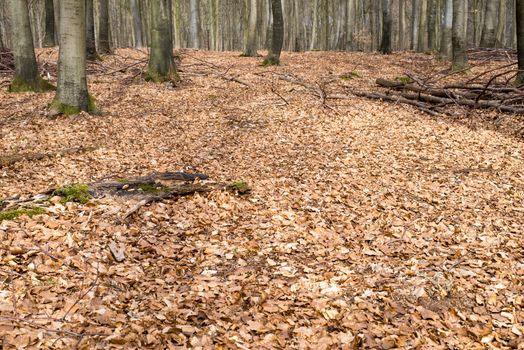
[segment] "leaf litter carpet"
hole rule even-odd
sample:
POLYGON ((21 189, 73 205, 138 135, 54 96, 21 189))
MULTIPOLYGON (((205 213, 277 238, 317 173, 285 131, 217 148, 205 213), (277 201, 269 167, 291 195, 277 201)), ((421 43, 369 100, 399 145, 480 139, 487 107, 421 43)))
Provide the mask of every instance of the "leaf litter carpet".
MULTIPOLYGON (((4 348, 153 349, 203 348, 260 349, 312 348, 317 349, 497 349, 524 348, 524 145, 508 128, 482 123, 494 113, 456 110, 457 118, 434 118, 410 107, 352 97, 346 100, 322 100, 303 87, 279 78, 290 75, 325 88, 330 93, 346 93, 351 89, 373 89, 375 77, 394 78, 409 70, 429 71, 443 69, 447 66, 424 55, 398 54, 386 57, 360 53, 284 53, 282 67, 258 67, 259 59, 237 57, 238 53, 179 52, 182 83, 176 88, 142 82, 138 76, 146 58, 145 51, 122 50, 89 68, 90 91, 105 115, 48 118, 46 107, 54 94, 7 94, 4 81, 0 96, 0 154, 51 152, 70 147, 96 147, 91 151, 5 165, 0 168, 0 198, 32 195, 63 184, 92 182, 104 178, 144 175, 157 171, 205 172, 214 181, 244 180, 253 187, 249 196, 218 192, 147 205, 127 221, 120 218, 135 203, 131 200, 107 197, 84 204, 51 204, 44 215, 0 222, 0 343, 4 348), (113 241, 125 248, 125 261, 116 262, 107 247, 113 241), (339 79, 349 72, 359 73, 352 80, 339 79)), ((56 80, 56 50, 41 50, 40 62, 56 80)), ((503 116, 504 123, 519 117, 503 116)))

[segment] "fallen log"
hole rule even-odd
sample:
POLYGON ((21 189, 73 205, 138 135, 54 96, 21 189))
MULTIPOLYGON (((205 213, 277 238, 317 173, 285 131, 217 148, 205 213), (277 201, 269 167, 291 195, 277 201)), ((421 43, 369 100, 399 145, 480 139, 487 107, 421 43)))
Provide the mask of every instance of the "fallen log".
POLYGON ((364 97, 372 99, 375 99, 399 103, 412 105, 417 107, 423 111, 433 116, 438 116, 442 113, 429 108, 431 107, 423 103, 415 100, 409 99, 399 96, 394 96, 376 93, 371 93, 355 91, 354 90, 353 94, 360 97, 364 97))

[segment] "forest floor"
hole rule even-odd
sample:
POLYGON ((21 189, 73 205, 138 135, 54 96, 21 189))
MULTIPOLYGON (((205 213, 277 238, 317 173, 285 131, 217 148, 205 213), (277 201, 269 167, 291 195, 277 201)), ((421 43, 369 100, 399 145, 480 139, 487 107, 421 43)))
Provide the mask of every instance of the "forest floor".
MULTIPOLYGON (((52 152, 75 147, 91 147, 80 153, 0 164, 0 198, 33 195, 64 184, 89 183, 105 178, 145 175, 160 171, 205 172, 213 181, 247 181, 253 192, 242 196, 219 191, 150 204, 125 221, 122 215, 136 203, 133 199, 106 197, 84 203, 51 204, 43 215, 0 221, 0 343, 4 349, 40 348, 95 349, 259 348, 428 349, 524 349, 524 168, 523 117, 456 108, 454 117, 432 117, 412 107, 354 97, 344 100, 321 99, 305 87, 280 79, 292 76, 323 88, 331 94, 349 94, 350 89, 373 90, 378 77, 393 79, 409 70, 428 75, 446 69, 448 65, 423 54, 404 53, 388 56, 366 53, 284 53, 280 67, 259 67, 260 58, 240 58, 237 53, 213 53, 188 50, 178 51, 182 81, 177 87, 142 82, 139 76, 147 57, 146 51, 122 50, 89 67, 89 87, 104 115, 48 116, 47 106, 54 94, 7 94, 8 73, 0 78, 0 156, 52 152), (116 262, 107 246, 113 241, 125 248, 125 260, 116 262)), ((40 64, 56 82, 56 50, 38 50, 40 64)), ((480 65, 467 75, 490 68, 480 65)))

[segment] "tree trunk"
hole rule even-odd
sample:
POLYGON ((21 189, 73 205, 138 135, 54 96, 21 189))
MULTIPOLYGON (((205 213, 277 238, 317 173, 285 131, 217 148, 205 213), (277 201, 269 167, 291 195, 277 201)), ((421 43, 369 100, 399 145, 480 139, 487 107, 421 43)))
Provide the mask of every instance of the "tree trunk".
POLYGON ((346 45, 345 50, 352 50, 355 48, 354 41, 354 35, 356 22, 355 19, 356 18, 355 14, 356 10, 355 5, 355 0, 347 0, 346 25, 346 45))
POLYGON ((257 0, 249 0, 250 7, 247 34, 247 38, 244 51, 242 56, 253 57, 257 57, 257 44, 256 40, 257 40, 256 36, 257 30, 257 0))
POLYGON ((189 4, 190 6, 190 23, 189 27, 190 33, 190 39, 189 46, 193 48, 200 48, 199 25, 199 5, 197 0, 190 0, 189 4))
POLYGON ((174 61, 173 56, 172 23, 171 8, 171 0, 159 0, 151 2, 151 45, 149 65, 145 78, 150 81, 161 82, 170 81, 174 83, 179 80, 174 61))
POLYGON ((423 52, 427 51, 428 47, 428 33, 427 10, 428 6, 427 1, 429 0, 420 0, 419 23, 419 32, 417 48, 417 52, 423 52))
POLYGON ((516 7, 515 11, 516 15, 517 39, 518 59, 518 72, 516 80, 516 83, 520 85, 524 83, 524 0, 516 0, 516 7))
POLYGON ((82 111, 92 112, 96 110, 95 106, 88 93, 86 74, 86 2, 77 0, 60 0, 60 29, 59 40, 60 44, 59 53, 58 82, 57 93, 51 105, 51 110, 55 113, 76 114, 82 111))
POLYGON ((428 46, 429 50, 434 51, 437 49, 437 0, 428 0, 428 46))
POLYGON ((418 51, 419 23, 419 17, 418 13, 419 3, 420 0, 412 0, 412 13, 411 24, 412 28, 411 37, 411 50, 415 50, 418 51))
POLYGON ((441 59, 449 60, 452 56, 452 38, 453 16, 453 0, 445 0, 444 18, 441 37, 440 51, 440 55, 441 59))
POLYGON ((265 65, 278 65, 280 62, 280 57, 283 44, 284 29, 284 25, 282 9, 281 0, 271 0, 272 14, 273 19, 271 43, 269 52, 263 63, 265 65))
POLYGON ((482 32, 480 46, 483 47, 495 47, 497 37, 496 36, 496 27, 495 27, 497 7, 497 0, 487 0, 485 8, 485 17, 482 32))
POLYGON ((86 52, 88 60, 97 60, 98 56, 96 48, 95 32, 94 13, 93 0, 85 0, 86 32, 86 52))
POLYGON ((140 8, 139 10, 138 0, 130 0, 130 4, 131 12, 133 20, 134 45, 136 47, 143 47, 143 45, 141 19, 140 8))
POLYGON ((55 28, 54 7, 53 0, 45 0, 45 34, 43 44, 44 47, 52 47, 56 46, 55 35, 55 28))
POLYGON ((319 21, 318 6, 319 8, 319 0, 314 0, 313 5, 313 19, 311 37, 310 45, 310 49, 311 51, 317 48, 318 25, 319 21))
POLYGON ((495 46, 499 48, 505 47, 504 46, 504 35, 506 28, 506 16, 507 10, 506 1, 502 0, 499 0, 499 4, 498 21, 496 33, 496 41, 495 46))
POLYGON ((398 49, 402 52, 405 48, 405 22, 406 18, 405 13, 405 0, 399 0, 399 30, 398 45, 398 49))
POLYGON ((327 0, 320 0, 321 8, 321 14, 320 18, 321 22, 321 28, 320 49, 323 51, 327 51, 329 48, 329 10, 327 0))
POLYGON ((452 36, 453 55, 452 64, 452 70, 455 71, 464 69, 468 67, 468 61, 466 49, 467 23, 467 16, 468 0, 453 0, 453 13, 452 36))
POLYGON ((382 30, 382 39, 380 47, 380 51, 384 54, 391 54, 392 50, 391 49, 391 26, 392 22, 390 4, 390 0, 382 0, 383 21, 382 30))
MULTIPOLYGON (((99 52, 102 53, 107 54, 111 52, 110 45, 109 35, 110 30, 109 19, 109 0, 100 0, 99 25, 99 52)), ((138 17, 139 22, 141 17, 138 17)))
POLYGON ((8 5, 11 21, 12 28, 11 33, 12 36, 11 41, 15 64, 15 73, 14 78, 9 88, 10 92, 37 91, 42 91, 49 90, 51 86, 39 76, 34 48, 33 38, 31 30, 27 0, 9 0, 8 5))

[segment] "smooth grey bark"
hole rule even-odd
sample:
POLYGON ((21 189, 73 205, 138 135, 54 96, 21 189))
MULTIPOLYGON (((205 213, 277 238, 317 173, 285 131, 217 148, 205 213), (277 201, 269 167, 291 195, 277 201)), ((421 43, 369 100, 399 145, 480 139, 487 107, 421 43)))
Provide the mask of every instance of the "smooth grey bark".
POLYGON ((353 50, 355 45, 354 44, 355 21, 355 15, 356 9, 355 4, 355 0, 348 0, 347 2, 346 23, 346 50, 353 50))
POLYGON ((263 64, 268 65, 278 65, 280 62, 280 57, 283 44, 284 28, 282 5, 280 0, 271 0, 272 18, 273 18, 272 25, 272 32, 271 41, 270 45, 269 52, 263 63, 263 64))
POLYGON ((323 51, 327 51, 329 48, 329 20, 330 22, 329 14, 328 1, 326 0, 320 0, 321 10, 321 16, 320 18, 321 22, 320 45, 320 49, 323 51))
POLYGON ((497 0, 486 0, 485 12, 484 23, 482 30, 480 45, 482 47, 495 47, 496 41, 496 25, 495 27, 497 9, 498 5, 497 0))
POLYGON ((10 85, 9 90, 13 92, 32 91, 40 91, 49 90, 50 85, 39 76, 34 48, 33 38, 31 30, 27 0, 9 0, 7 2, 12 25, 11 36, 12 47, 15 64, 15 73, 14 78, 10 85))
POLYGON ((453 0, 445 0, 444 15, 442 30, 441 38, 440 51, 440 58, 448 60, 452 58, 452 37, 453 15, 453 0))
MULTIPOLYGON (((98 52, 106 54, 111 52, 109 34, 110 30, 109 17, 109 0, 100 0, 99 23, 99 30, 98 34, 99 38, 99 43, 98 52)), ((140 16, 138 19, 140 20, 140 16)))
POLYGON ((91 60, 93 59, 97 59, 98 57, 96 46, 95 32, 94 13, 93 0, 85 0, 85 13, 86 21, 85 19, 86 37, 86 50, 87 58, 91 60))
POLYGON ((138 0, 130 0, 130 4, 131 12, 133 19, 133 25, 134 41, 135 47, 143 47, 142 30, 141 19, 141 15, 138 3, 138 0))
POLYGON ((56 46, 55 35, 55 28, 54 7, 53 0, 45 0, 45 33, 43 43, 43 47, 52 47, 56 46))
POLYGON ((496 35, 496 41, 495 46, 500 48, 505 46, 504 45, 504 35, 506 28, 506 16, 507 10, 506 1, 502 0, 499 0, 498 22, 497 24, 496 35))
POLYGON ((392 20, 391 15, 390 0, 382 0, 382 14, 383 12, 382 19, 382 38, 380 47, 380 51, 384 54, 391 54, 392 50, 391 49, 391 32, 392 20))
POLYGON ((197 0, 189 0, 190 10, 190 21, 189 25, 190 35, 189 47, 196 48, 200 48, 200 33, 199 29, 200 25, 199 20, 199 5, 197 0))
POLYGON ((317 41, 318 34, 319 14, 318 16, 319 11, 318 10, 319 4, 319 0, 314 0, 313 5, 313 19, 311 36, 310 47, 310 52, 318 47, 317 45, 318 39, 317 41))
POLYGON ((77 0, 60 0, 60 30, 59 39, 60 43, 59 52, 58 79, 57 93, 51 105, 51 109, 56 113, 75 114, 81 111, 95 111, 94 105, 90 99, 88 92, 86 74, 86 5, 85 1, 77 0))
POLYGON ((249 15, 248 22, 247 35, 244 52, 243 51, 243 56, 252 57, 257 57, 257 44, 256 40, 257 40, 256 36, 257 30, 257 0, 249 0, 249 15))
POLYGON ((518 59, 518 73, 516 79, 516 84, 520 85, 524 83, 524 0, 516 0, 515 6, 516 20, 517 41, 518 59))
POLYGON ((427 13, 428 5, 427 0, 420 0, 419 23, 419 31, 417 49, 418 52, 423 52, 427 51, 428 47, 428 30, 427 13))
POLYGON ((467 25, 467 18, 468 0, 453 0, 453 13, 452 36, 452 45, 453 49, 452 60, 452 70, 455 71, 464 69, 468 67, 468 61, 466 49, 467 25))
POLYGON ((411 28, 412 28, 411 35, 411 49, 414 50, 418 51, 419 33, 419 14, 418 16, 419 2, 421 0, 412 0, 412 7, 411 28))
POLYGON ((179 79, 176 69, 173 56, 172 23, 171 4, 171 0, 156 0, 151 3, 151 41, 150 58, 147 72, 145 78, 149 81, 160 82, 170 81, 176 83, 179 79))
POLYGON ((405 0, 399 0, 399 28, 398 45, 398 49, 402 51, 403 51, 405 47, 405 23, 406 19, 405 10, 405 0))
POLYGON ((433 51, 437 49, 438 44, 437 39, 437 0, 428 0, 428 46, 429 50, 433 51))

